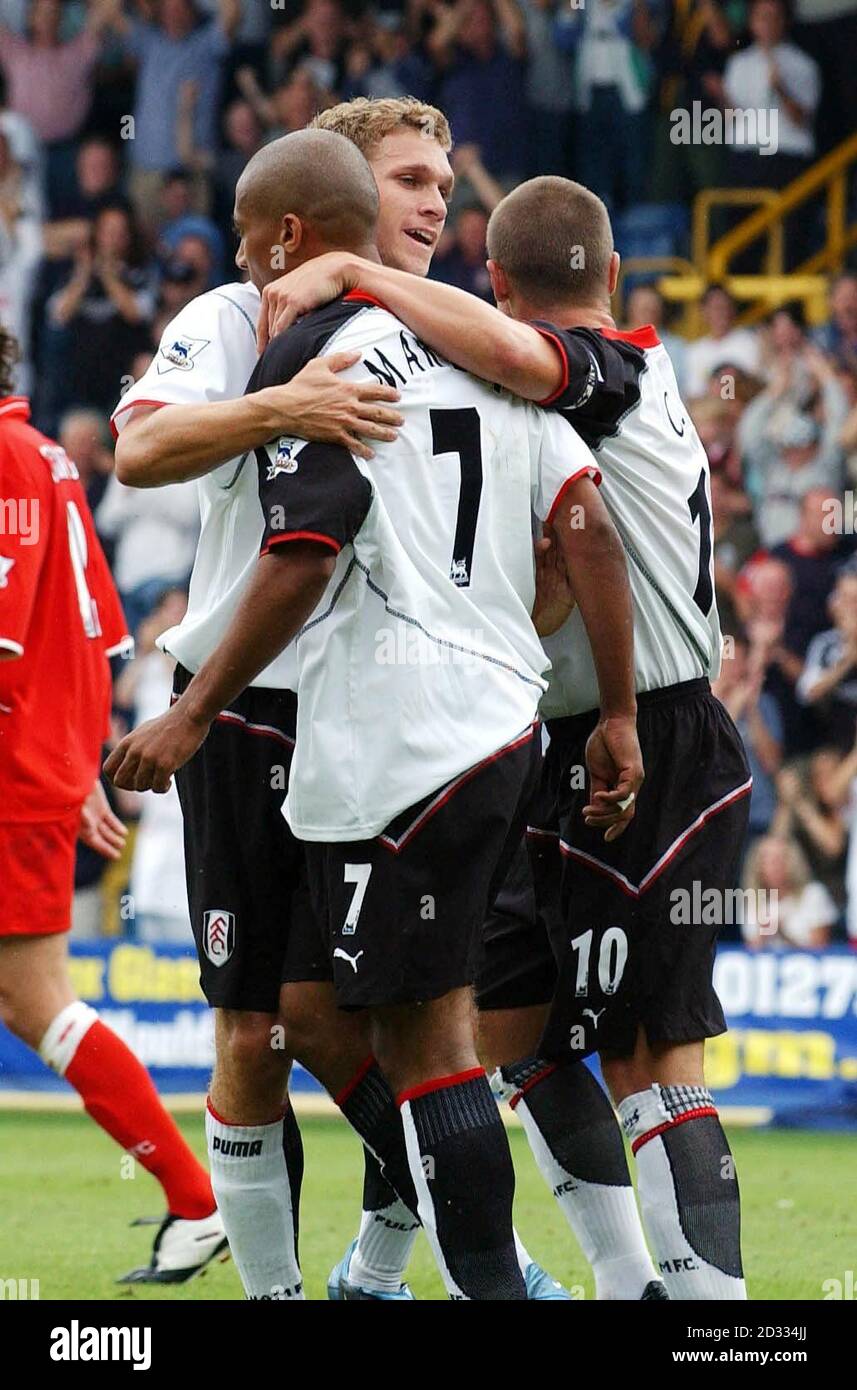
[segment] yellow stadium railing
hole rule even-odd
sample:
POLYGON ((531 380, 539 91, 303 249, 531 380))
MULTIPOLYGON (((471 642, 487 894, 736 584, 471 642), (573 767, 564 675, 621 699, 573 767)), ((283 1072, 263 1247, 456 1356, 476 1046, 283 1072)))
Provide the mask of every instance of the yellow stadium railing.
POLYGON ((825 321, 827 276, 844 268, 846 255, 857 243, 857 222, 848 223, 848 180, 857 165, 857 132, 784 189, 707 189, 698 194, 694 202, 690 260, 679 257, 632 258, 621 267, 618 296, 629 274, 657 276, 657 289, 670 301, 684 306, 678 331, 695 338, 703 329, 698 303, 707 285, 722 284, 743 306, 737 321, 748 326, 765 318, 777 305, 794 300, 803 301, 810 324, 825 321), (825 242, 821 249, 789 273, 784 272, 784 219, 820 196, 826 197, 825 242), (752 275, 734 274, 730 267, 737 256, 763 237, 767 239, 762 273, 752 275), (727 233, 712 241, 712 212, 718 207, 753 208, 749 215, 727 233))
MULTIPOLYGON (((857 160, 857 132, 786 187, 717 241, 705 253, 701 242, 694 246, 694 261, 709 283, 726 283, 730 278, 730 265, 736 256, 778 226, 782 235, 783 220, 821 194, 826 196, 825 242, 820 251, 795 268, 789 278, 796 281, 803 276, 816 276, 821 272, 834 272, 843 269, 847 252, 857 244, 857 224, 848 225, 848 178, 857 160)), ((740 321, 748 324, 758 321, 770 310, 770 300, 761 282, 765 277, 743 277, 739 277, 751 302, 741 315, 740 321), (755 295, 749 281, 759 278, 759 294, 755 295)))

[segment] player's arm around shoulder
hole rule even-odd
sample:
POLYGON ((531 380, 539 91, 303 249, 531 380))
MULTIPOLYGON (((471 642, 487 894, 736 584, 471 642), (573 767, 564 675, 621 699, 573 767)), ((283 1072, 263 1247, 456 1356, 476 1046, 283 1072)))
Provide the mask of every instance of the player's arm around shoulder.
POLYGON ((228 424, 215 407, 240 400, 256 359, 252 328, 252 292, 242 285, 226 286, 199 295, 167 324, 152 361, 144 375, 123 394, 110 419, 116 442, 116 471, 120 482, 133 487, 153 487, 195 478, 232 456, 228 424))
POLYGON ((598 679, 600 698, 600 719, 586 749, 590 781, 590 803, 583 811, 588 825, 605 829, 610 840, 620 835, 633 816, 636 797, 645 777, 636 730, 636 680, 633 629, 633 610, 624 547, 599 490, 600 474, 595 459, 567 422, 554 415, 532 412, 542 425, 535 510, 551 529, 552 540, 562 561, 587 634, 598 679))
POLYGON ((339 375, 356 361, 355 353, 340 353, 304 362, 289 380, 258 373, 254 323, 227 295, 214 291, 195 300, 166 330, 157 355, 144 377, 128 392, 114 414, 117 477, 128 486, 151 487, 198 478, 223 463, 282 435, 342 445, 365 459, 373 456, 369 440, 392 440, 402 417, 391 407, 399 394, 384 383, 350 381, 339 375))

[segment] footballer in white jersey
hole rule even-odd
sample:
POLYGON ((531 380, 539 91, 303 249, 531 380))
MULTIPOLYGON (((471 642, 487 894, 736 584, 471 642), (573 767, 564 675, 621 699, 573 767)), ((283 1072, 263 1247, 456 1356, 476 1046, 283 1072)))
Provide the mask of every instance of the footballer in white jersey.
MULTIPOLYGON (((253 284, 236 282, 217 287, 195 298, 168 323, 149 369, 123 395, 110 420, 116 438, 139 408, 234 400, 242 395, 258 360, 255 325, 262 297, 253 284)), ((157 645, 187 670, 196 672, 215 646, 230 621, 257 558, 262 529, 255 470, 245 451, 196 478, 200 510, 200 534, 190 584, 187 611, 180 624, 159 636, 157 645)), ((296 690, 294 650, 288 649, 252 682, 257 687, 296 690)))
MULTIPOLYGON (((291 932, 290 919, 308 912, 303 855, 277 813, 281 796, 272 785, 272 765, 288 767, 295 741, 297 669, 294 648, 288 646, 218 718, 205 745, 176 779, 183 815, 186 876, 192 928, 199 958, 201 986, 211 1007, 276 1013, 284 958, 291 951, 293 966, 310 979, 325 978, 324 967, 295 959, 296 942, 307 934, 291 932)), ((200 510, 200 532, 184 619, 158 637, 158 645, 176 660, 174 699, 180 695, 225 632, 256 564, 263 531, 254 456, 248 449, 186 484, 197 488, 200 510)), ((122 396, 110 421, 117 439, 139 409, 233 401, 242 396, 258 360, 255 325, 261 294, 252 284, 231 283, 194 298, 167 326, 148 371, 122 396)))
MULTIPOLYGON (((322 350, 358 346, 363 377, 392 374, 402 393, 403 427, 395 446, 366 463, 344 448, 281 437, 256 450, 265 531, 261 559, 231 628, 159 728, 125 739, 110 762, 117 776, 160 786, 199 746, 222 704, 297 635, 300 725, 287 806, 294 830, 305 837, 314 903, 331 960, 337 999, 344 1008, 370 1007, 379 1061, 399 1097, 419 1210, 452 1298, 527 1298, 512 1239, 509 1153, 483 1071, 476 1062, 469 994, 484 912, 517 839, 540 763, 535 715, 547 663, 528 615, 535 596, 530 510, 548 521, 565 516, 573 484, 586 497, 603 550, 582 573, 575 559, 590 543, 558 532, 581 602, 592 614, 609 727, 598 734, 605 797, 623 799, 623 783, 638 791, 643 775, 633 723, 631 611, 622 550, 591 480, 598 474, 589 454, 564 425, 465 377, 424 348, 383 309, 357 299, 306 316, 287 337, 273 339, 251 380, 250 390, 288 380, 322 350), (460 660, 399 657, 385 669, 378 643, 392 630, 418 630, 423 647, 460 660), (439 1152, 436 1185, 428 1192, 422 1151, 439 1152), (606 624, 592 596, 596 570, 611 613, 606 624), (494 1178, 477 1193, 468 1179, 475 1163, 494 1178)), ((314 210, 273 219, 296 260, 329 243, 334 211, 318 180, 319 157, 340 176, 338 223, 365 221, 367 247, 375 183, 345 140, 312 132, 289 136, 256 155, 239 183, 235 213, 287 186, 294 205, 314 210)), ((247 242, 246 261, 268 255, 273 224, 247 242)), ((614 827, 628 816, 611 802, 602 813, 614 827)))
POLYGON ((297 743, 285 812, 295 834, 305 841, 352 841, 373 838, 402 812, 523 734, 533 724, 546 684, 548 664, 530 617, 536 595, 530 511, 547 519, 565 484, 598 474, 590 452, 564 422, 453 368, 425 347, 386 311, 356 296, 309 315, 269 346, 251 382, 251 390, 291 378, 307 359, 334 350, 360 350, 361 360, 344 375, 379 375, 399 388, 404 424, 395 443, 379 444, 372 461, 350 461, 326 446, 283 437, 256 451, 265 527, 263 553, 302 537, 324 541, 338 557, 326 593, 296 639, 300 699, 297 743))
MULTIPOLYGON (((601 493, 624 544, 634 603, 638 725, 646 772, 633 829, 620 839, 603 834, 587 803, 585 750, 597 716, 593 670, 579 618, 574 613, 546 644, 555 667, 543 708, 551 738, 529 840, 537 892, 534 906, 523 864, 488 924, 479 993, 483 1055, 504 1066, 503 1094, 514 1094, 541 1168, 557 1194, 576 1193, 579 1206, 599 1207, 594 1189, 608 1170, 600 1140, 612 1126, 579 1082, 579 1059, 595 1049, 639 1162, 650 1245, 673 1297, 744 1299, 738 1194, 732 1162, 727 1183, 721 1159, 729 1148, 703 1075, 703 1042, 727 1027, 712 982, 718 913, 687 915, 701 888, 718 902, 736 883, 746 825, 751 778, 740 735, 708 684, 719 672, 721 640, 714 592, 709 478, 706 457, 678 393, 669 358, 651 326, 624 334, 613 323, 611 305, 619 270, 606 208, 590 191, 565 179, 545 177, 521 185, 499 204, 488 227, 489 272, 500 312, 449 286, 425 286, 366 261, 337 256, 298 271, 280 293, 284 321, 331 294, 359 290, 383 300, 419 337, 463 368, 559 411, 591 448, 602 475, 601 493), (576 1141, 587 1113, 594 1127, 585 1142, 576 1141)), ((584 1248, 603 1249, 610 1216, 584 1230, 584 1248)), ((614 1182, 631 1197, 620 1146, 615 1145, 614 1182)), ((645 1291, 605 1294, 610 1297, 657 1297, 645 1291)))

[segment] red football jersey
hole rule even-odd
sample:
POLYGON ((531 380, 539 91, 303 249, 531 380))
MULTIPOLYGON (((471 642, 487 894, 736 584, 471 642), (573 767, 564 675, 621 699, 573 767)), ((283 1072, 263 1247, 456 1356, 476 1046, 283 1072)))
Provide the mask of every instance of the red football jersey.
POLYGON ((0 821, 54 821, 78 808, 94 784, 109 723, 111 696, 109 656, 131 645, 119 599, 98 539, 77 469, 64 450, 29 425, 29 406, 24 397, 0 398, 0 656, 13 655, 0 661, 0 821))

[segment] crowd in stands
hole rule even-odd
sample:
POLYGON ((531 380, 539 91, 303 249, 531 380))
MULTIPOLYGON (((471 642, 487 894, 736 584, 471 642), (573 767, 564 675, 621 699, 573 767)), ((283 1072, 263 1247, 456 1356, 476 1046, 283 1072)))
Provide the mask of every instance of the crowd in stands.
MULTIPOLYGON (((853 132, 853 55, 857 48, 857 0, 486 0, 0 0, 0 316, 20 339, 19 389, 31 396, 36 426, 57 437, 78 465, 137 640, 139 657, 116 681, 117 729, 148 717, 167 703, 171 672, 153 639, 180 616, 198 527, 195 489, 179 486, 133 492, 113 476, 108 418, 124 388, 146 369, 168 320, 198 293, 234 276, 233 194, 242 166, 265 142, 304 126, 317 111, 344 98, 415 95, 441 105, 453 127, 456 188, 432 276, 491 299, 484 261, 487 218, 504 193, 524 178, 547 172, 580 179, 608 201, 622 254, 687 254, 688 207, 703 187, 782 187, 853 132), (673 113, 743 106, 777 110, 777 149, 764 144, 676 140, 673 113)), ((784 303, 762 325, 738 327, 739 306, 716 284, 702 298, 703 336, 687 341, 650 277, 628 278, 616 317, 627 329, 654 322, 673 358, 680 387, 711 464, 716 584, 727 648, 717 691, 742 729, 755 773, 745 883, 778 894, 777 931, 744 926, 752 949, 817 946, 857 938, 857 553, 853 491, 857 487, 857 269, 831 278, 827 322, 808 325, 801 302, 784 303)), ((144 940, 186 939, 177 803, 124 796, 120 810, 137 824, 133 867, 109 871, 111 902, 133 901, 132 912, 105 911, 104 865, 81 853, 76 930, 97 936, 107 922, 144 940)), ((822 206, 787 222, 787 263, 793 267, 822 244, 822 206)))

